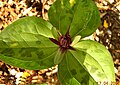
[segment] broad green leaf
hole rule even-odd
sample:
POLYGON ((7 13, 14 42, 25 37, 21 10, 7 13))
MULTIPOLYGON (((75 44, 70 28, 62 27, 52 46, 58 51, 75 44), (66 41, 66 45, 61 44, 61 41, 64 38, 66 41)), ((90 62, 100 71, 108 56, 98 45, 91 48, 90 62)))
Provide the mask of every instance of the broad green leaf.
POLYGON ((51 30, 53 35, 56 40, 58 40, 59 34, 59 33, 54 26, 53 28, 52 26, 52 30, 51 30))
MULTIPOLYGON (((96 80, 95 82, 89 73, 88 73, 86 68, 85 67, 84 65, 83 67, 83 62, 79 62, 81 61, 79 60, 80 58, 78 60, 71 52, 67 52, 66 56, 64 56, 64 60, 57 66, 59 66, 58 69, 58 77, 62 85, 97 85, 96 80)), ((85 58, 84 55, 85 57, 86 53, 81 51, 75 51, 76 53, 78 52, 82 55, 78 57, 81 57, 81 59, 81 60, 85 58)))
POLYGON ((59 48, 55 56, 54 60, 54 64, 58 65, 63 59, 65 53, 61 53, 60 49, 59 48))
POLYGON ((106 82, 110 83, 107 85, 110 85, 111 82, 115 82, 114 66, 112 58, 110 54, 106 48, 102 45, 94 41, 86 40, 85 41, 81 41, 75 45, 74 44, 74 48, 75 48, 79 51, 70 51, 74 57, 78 60, 78 62, 83 64, 83 66, 85 66, 91 76, 94 78, 96 82, 106 82), (86 55, 82 56, 84 54, 81 54, 81 51, 86 53, 86 55))
POLYGON ((68 28, 70 28, 70 35, 73 37, 77 35, 79 35, 83 37, 85 37, 91 34, 96 30, 100 23, 100 19, 99 12, 95 4, 92 0, 56 0, 56 1, 51 7, 48 14, 49 15, 49 19, 50 21, 53 25, 55 27, 63 34, 65 34, 66 33, 68 28))
POLYGON ((5 62, 14 66, 16 66, 22 68, 35 70, 33 69, 42 69, 50 67, 54 65, 54 56, 56 55, 58 48, 55 44, 50 41, 49 38, 54 38, 51 31, 52 27, 52 25, 48 22, 43 20, 43 19, 35 17, 24 17, 26 18, 22 18, 14 22, 6 28, 0 33, 0 60, 4 61, 5 62))
POLYGON ((71 44, 71 46, 73 46, 79 42, 81 37, 81 35, 80 37, 79 35, 75 37, 71 44))

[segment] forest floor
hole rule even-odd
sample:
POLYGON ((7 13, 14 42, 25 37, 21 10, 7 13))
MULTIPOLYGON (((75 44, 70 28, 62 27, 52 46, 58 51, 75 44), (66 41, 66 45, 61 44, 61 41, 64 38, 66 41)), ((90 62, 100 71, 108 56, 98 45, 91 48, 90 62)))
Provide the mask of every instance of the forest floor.
MULTIPOLYGON (((116 78, 116 85, 120 85, 120 0, 94 0, 100 12, 101 22, 101 24, 94 34, 91 36, 87 38, 94 40, 95 40, 103 44, 110 52, 113 58, 115 72, 116 78)), ((47 13, 54 0, 0 0, 0 31, 2 30, 14 21, 22 17, 29 16, 34 16, 41 17, 46 20, 48 19, 47 13)), ((19 84, 19 85, 30 84, 35 84, 46 83, 49 85, 59 85, 59 82, 57 78, 57 66, 48 69, 40 70, 28 70, 22 69, 15 67, 9 65, 4 63, 3 61, 0 61, 0 84, 10 85, 14 85, 19 84)))

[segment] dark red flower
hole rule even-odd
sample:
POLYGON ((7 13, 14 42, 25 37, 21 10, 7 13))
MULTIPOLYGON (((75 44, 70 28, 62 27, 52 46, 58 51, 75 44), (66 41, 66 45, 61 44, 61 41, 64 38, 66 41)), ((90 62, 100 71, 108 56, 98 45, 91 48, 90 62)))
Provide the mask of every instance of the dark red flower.
POLYGON ((74 48, 70 46, 71 42, 72 44, 71 37, 69 34, 69 28, 65 35, 60 35, 58 38, 58 42, 56 39, 50 38, 49 38, 52 42, 56 44, 60 47, 60 51, 63 53, 67 51, 65 50, 71 49, 72 50, 76 50, 74 48))

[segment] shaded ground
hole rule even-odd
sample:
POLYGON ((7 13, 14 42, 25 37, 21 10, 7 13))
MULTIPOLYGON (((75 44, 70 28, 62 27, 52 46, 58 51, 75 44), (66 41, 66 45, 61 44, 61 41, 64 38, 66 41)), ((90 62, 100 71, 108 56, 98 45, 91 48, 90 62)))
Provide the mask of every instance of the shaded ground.
MULTIPOLYGON (((101 13, 101 24, 97 31, 94 34, 92 38, 93 39, 105 45, 108 49, 110 52, 113 58, 113 60, 115 67, 115 72, 117 83, 120 81, 120 1, 118 0, 95 0, 96 3, 101 13)), ((14 0, 1 0, 0 3, 0 28, 1 30, 5 28, 6 26, 10 24, 14 21, 22 17, 29 16, 33 16, 42 17, 43 19, 47 19, 47 11, 50 7, 54 0, 14 0)), ((17 83, 23 84, 34 83, 47 83, 50 85, 59 85, 58 80, 56 76, 57 72, 57 66, 48 69, 40 70, 26 70, 18 68, 8 65, 1 61, 0 64, 0 83, 2 84, 13 85, 17 83)))
MULTIPOLYGON (((106 1, 106 4, 104 1, 103 6, 99 6, 101 5, 99 3, 98 7, 101 13, 101 24, 97 31, 96 32, 95 40, 101 43, 107 47, 110 52, 113 58, 115 69, 116 79, 117 83, 120 82, 120 7, 119 9, 120 5, 120 1, 118 2, 117 0, 115 1, 113 0, 114 2, 112 3, 106 1)), ((111 0, 109 0, 107 1, 113 1, 111 0)))

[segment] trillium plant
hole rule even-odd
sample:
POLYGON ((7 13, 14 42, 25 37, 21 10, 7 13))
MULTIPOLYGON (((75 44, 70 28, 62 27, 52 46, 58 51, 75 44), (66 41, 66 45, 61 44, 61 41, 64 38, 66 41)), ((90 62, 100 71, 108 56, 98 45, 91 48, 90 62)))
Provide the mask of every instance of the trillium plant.
POLYGON ((58 65, 58 78, 61 84, 62 85, 98 85, 98 83, 104 82, 108 82, 108 85, 112 84, 111 83, 111 82, 115 82, 114 67, 111 55, 108 51, 103 45, 91 40, 84 40, 82 39, 92 34, 98 27, 100 23, 100 17, 99 12, 95 4, 92 0, 56 0, 50 8, 48 13, 49 19, 48 21, 43 20, 42 18, 34 17, 35 16, 29 17, 25 17, 18 20, 14 22, 5 28, 0 34, 0 59, 8 64, 22 68, 26 69, 35 70, 45 69, 53 66, 58 65))

